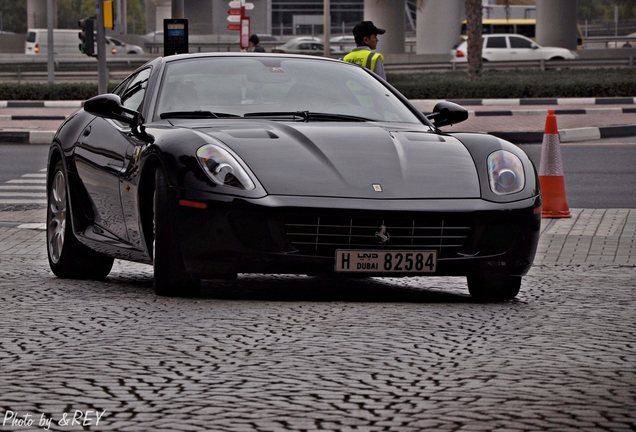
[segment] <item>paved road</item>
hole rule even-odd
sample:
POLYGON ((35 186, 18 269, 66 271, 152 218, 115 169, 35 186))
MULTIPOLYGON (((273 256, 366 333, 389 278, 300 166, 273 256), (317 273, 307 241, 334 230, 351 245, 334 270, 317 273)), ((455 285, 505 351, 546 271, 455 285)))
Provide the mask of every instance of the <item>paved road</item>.
POLYGON ((0 241, 0 330, 0 418, 29 415, 37 422, 30 428, 5 423, 0 430, 37 430, 38 420, 52 419, 55 430, 81 430, 79 426, 55 424, 80 412, 92 422, 85 430, 114 431, 312 431, 316 430, 353 431, 488 430, 529 431, 605 430, 620 431, 636 430, 636 252, 636 210, 573 210, 573 218, 545 220, 536 265, 524 279, 521 293, 515 301, 495 304, 475 303, 467 294, 464 278, 435 278, 332 280, 293 276, 242 276, 236 282, 206 283, 201 298, 161 298, 153 295, 151 267, 118 261, 107 281, 58 280, 50 273, 46 261, 44 232, 18 223, 42 221, 43 209, 0 213, 0 241))
POLYGON ((43 207, 3 206, 0 212, 0 351, 0 431, 43 430, 50 419, 51 430, 140 431, 420 431, 424 430, 589 431, 636 431, 636 209, 572 209, 572 218, 544 220, 535 266, 523 280, 521 293, 515 301, 494 304, 476 303, 468 296, 464 278, 434 278, 334 280, 292 276, 241 276, 236 282, 206 282, 201 297, 188 299, 161 298, 153 295, 151 267, 118 261, 106 281, 59 280, 50 273, 46 258, 43 207), (72 425, 72 418, 81 416, 86 426, 72 425))

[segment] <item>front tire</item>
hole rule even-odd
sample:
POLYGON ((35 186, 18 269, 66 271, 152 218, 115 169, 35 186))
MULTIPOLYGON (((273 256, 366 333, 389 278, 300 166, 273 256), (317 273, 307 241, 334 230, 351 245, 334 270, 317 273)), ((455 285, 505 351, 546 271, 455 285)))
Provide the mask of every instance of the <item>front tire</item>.
POLYGON ((71 224, 72 216, 70 212, 67 183, 68 179, 61 160, 55 164, 54 171, 47 192, 47 251, 50 268, 55 275, 62 278, 95 279, 103 279, 108 275, 113 265, 114 259, 100 254, 90 249, 78 241, 73 234, 71 224))
POLYGON ((177 233, 176 213, 177 209, 176 200, 172 195, 166 176, 162 168, 157 168, 155 175, 155 187, 153 203, 153 230, 154 234, 153 247, 154 289, 156 294, 162 296, 189 296, 198 295, 200 288, 200 281, 191 278, 186 270, 177 233))
POLYGON ((468 276, 467 280, 469 292, 474 299, 482 301, 501 301, 514 299, 520 291, 521 281, 521 276, 494 276, 490 277, 478 276, 468 276))

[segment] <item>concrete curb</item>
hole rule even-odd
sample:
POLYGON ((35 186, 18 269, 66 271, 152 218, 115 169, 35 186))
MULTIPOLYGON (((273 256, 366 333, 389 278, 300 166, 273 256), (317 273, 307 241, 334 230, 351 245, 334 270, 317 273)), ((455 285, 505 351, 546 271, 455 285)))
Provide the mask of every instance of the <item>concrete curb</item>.
MULTIPOLYGON (((549 105, 617 105, 615 104, 625 105, 636 104, 636 97, 616 97, 614 98, 547 98, 525 99, 450 99, 446 100, 464 106, 516 106, 549 105)), ((445 100, 441 99, 437 100, 428 99, 415 99, 410 102, 434 105, 445 100)))
MULTIPOLYGON (((559 139, 561 143, 586 141, 610 138, 615 138, 632 136, 636 136, 636 125, 626 125, 624 126, 590 127, 559 130, 559 139)), ((488 133, 516 144, 527 144, 542 143, 544 134, 543 131, 517 132, 507 132, 493 131, 488 133)))
MULTIPOLYGON (((574 115, 597 114, 617 115, 622 114, 631 114, 636 113, 636 107, 634 108, 597 108, 575 109, 557 109, 553 110, 556 115, 574 115)), ((486 111, 469 111, 469 116, 482 117, 505 116, 517 116, 540 115, 544 116, 548 114, 548 109, 539 109, 535 110, 508 110, 486 111)))
POLYGON ((70 100, 41 101, 23 101, 17 100, 15 101, 0 101, 0 108, 79 108, 83 106, 84 101, 70 100))
MULTIPOLYGON (((561 115, 606 114, 611 115, 636 113, 636 108, 613 108, 606 105, 618 104, 625 105, 636 104, 636 97, 626 98, 560 98, 538 99, 478 99, 448 100, 466 106, 493 106, 572 105, 604 105, 604 108, 566 109, 555 109, 555 115, 561 115)), ((559 130, 560 142, 572 142, 632 136, 636 136, 636 125, 620 125, 622 126, 592 127, 559 130)), ((23 130, 0 130, 0 142, 12 144, 51 144, 55 131, 33 131, 23 130)), ((0 101, 0 108, 79 108, 83 105, 83 101, 75 101, 63 100, 61 101, 0 101)), ((488 133, 516 144, 525 144, 542 143, 544 131, 513 132, 505 131, 492 131, 488 133)), ((547 115, 547 109, 522 110, 469 111, 469 116, 481 117, 510 116, 547 115)), ((0 120, 64 120, 66 116, 26 115, 0 115, 0 120)), ((420 99, 410 101, 415 105, 433 106, 443 100, 430 100, 420 99)))
POLYGON ((0 142, 8 144, 51 144, 56 131, 43 131, 11 130, 0 131, 0 142))
MULTIPOLYGON (((625 126, 591 127, 559 130, 559 138, 561 143, 595 140, 609 138, 615 138, 632 136, 636 136, 636 125, 627 125, 625 126)), ((15 131, 0 131, 0 142, 11 144, 51 144, 56 131, 33 131, 17 130, 15 131)), ((543 131, 511 132, 497 131, 486 132, 515 144, 527 144, 542 143, 544 134, 543 131)))

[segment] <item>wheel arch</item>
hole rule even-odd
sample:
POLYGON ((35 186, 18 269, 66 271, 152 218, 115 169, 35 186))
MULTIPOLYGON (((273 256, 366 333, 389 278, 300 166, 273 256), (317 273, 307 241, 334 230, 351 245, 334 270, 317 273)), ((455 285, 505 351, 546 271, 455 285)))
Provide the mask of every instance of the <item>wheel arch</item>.
POLYGON ((163 164, 160 158, 157 154, 151 153, 147 157, 142 166, 139 181, 138 196, 139 210, 139 214, 142 233, 148 254, 152 258, 153 225, 153 197, 155 189, 155 173, 158 168, 164 169, 163 164))

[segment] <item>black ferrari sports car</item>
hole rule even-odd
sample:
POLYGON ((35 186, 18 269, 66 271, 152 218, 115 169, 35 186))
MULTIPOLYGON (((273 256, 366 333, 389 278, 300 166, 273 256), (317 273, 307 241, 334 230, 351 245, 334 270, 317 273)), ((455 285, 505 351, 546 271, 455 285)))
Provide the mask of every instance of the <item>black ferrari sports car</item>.
POLYGON ((177 55, 153 60, 132 73, 112 93, 95 96, 65 120, 56 133, 48 157, 47 198, 47 239, 49 263, 53 273, 62 278, 102 278, 108 275, 115 258, 153 264, 156 295, 193 295, 203 279, 235 278, 238 273, 292 274, 357 277, 466 276, 470 295, 483 299, 510 299, 518 294, 522 278, 532 266, 540 231, 541 197, 536 169, 525 153, 513 144, 488 134, 444 133, 439 128, 466 120, 467 110, 449 102, 440 102, 432 113, 424 115, 388 83, 362 67, 332 59, 282 54, 211 53, 177 55))

